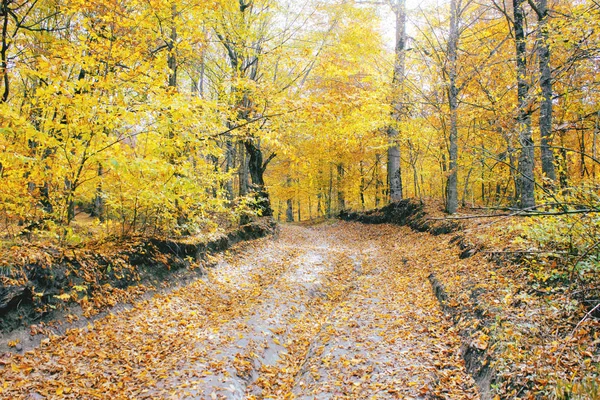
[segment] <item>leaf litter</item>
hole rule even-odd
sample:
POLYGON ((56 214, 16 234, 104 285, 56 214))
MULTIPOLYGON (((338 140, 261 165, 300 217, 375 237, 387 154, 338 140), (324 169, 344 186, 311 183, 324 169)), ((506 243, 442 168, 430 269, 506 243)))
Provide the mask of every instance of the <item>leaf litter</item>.
POLYGON ((460 352, 460 338, 448 317, 442 312, 428 282, 427 260, 411 257, 423 236, 406 228, 339 223, 314 227, 284 226, 276 239, 258 239, 242 250, 223 255, 205 277, 171 293, 158 295, 116 315, 110 315, 85 328, 70 330, 62 337, 52 337, 38 348, 21 355, 11 355, 1 359, 0 397, 13 399, 58 398, 205 398, 209 399, 314 398, 479 398, 473 379, 467 374, 460 352))

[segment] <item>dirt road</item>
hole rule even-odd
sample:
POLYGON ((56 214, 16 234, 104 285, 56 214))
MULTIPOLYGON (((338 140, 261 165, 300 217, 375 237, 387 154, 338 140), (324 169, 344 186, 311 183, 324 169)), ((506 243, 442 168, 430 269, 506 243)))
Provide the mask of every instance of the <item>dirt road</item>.
POLYGON ((337 222, 313 227, 283 226, 278 237, 262 239, 223 256, 204 278, 169 294, 160 295, 138 304, 132 309, 100 320, 88 328, 69 331, 64 337, 56 337, 35 350, 8 360, 0 372, 0 398, 167 398, 234 399, 259 398, 282 399, 442 398, 461 399, 478 398, 472 379, 466 374, 459 352, 459 339, 447 317, 441 312, 427 278, 427 262, 418 251, 419 243, 428 235, 415 233, 406 228, 337 222))

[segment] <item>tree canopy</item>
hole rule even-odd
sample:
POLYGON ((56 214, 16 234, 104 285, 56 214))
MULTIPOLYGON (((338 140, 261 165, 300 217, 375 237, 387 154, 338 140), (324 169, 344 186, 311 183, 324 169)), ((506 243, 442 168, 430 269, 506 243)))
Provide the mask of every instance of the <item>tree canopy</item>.
POLYGON ((0 194, 3 231, 10 235, 35 224, 68 227, 78 213, 87 212, 115 233, 192 232, 215 227, 219 218, 243 219, 252 214, 273 215, 279 219, 299 220, 332 215, 345 208, 367 209, 401 197, 441 198, 451 214, 461 204, 530 209, 550 203, 586 203, 597 197, 598 136, 600 129, 598 74, 600 6, 594 1, 521 0, 483 3, 467 0, 425 2, 416 7, 410 2, 244 0, 232 1, 155 0, 119 1, 3 0, 1 6, 0 194), (396 27, 395 43, 388 38, 396 27))

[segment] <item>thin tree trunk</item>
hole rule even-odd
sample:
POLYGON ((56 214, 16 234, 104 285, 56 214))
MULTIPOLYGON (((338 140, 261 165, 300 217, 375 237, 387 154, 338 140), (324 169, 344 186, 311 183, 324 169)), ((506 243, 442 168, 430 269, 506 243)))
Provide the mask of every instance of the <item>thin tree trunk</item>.
MULTIPOLYGON (((597 113, 596 118, 593 134, 592 141, 592 156, 595 160, 599 159, 597 157, 597 141, 598 135, 600 132, 600 109, 597 113)), ((592 174, 593 182, 595 185, 596 181, 596 164, 594 161, 592 164, 592 174)))
POLYGON ((286 221, 287 222, 293 222, 294 220, 293 205, 293 201, 290 197, 290 199, 287 199, 286 221))
POLYGON ((75 205, 74 196, 75 186, 71 180, 65 177, 64 181, 64 185, 66 196, 65 195, 66 201, 66 213, 64 221, 65 225, 67 225, 74 220, 75 216, 75 205))
POLYGON ((580 150, 579 154, 580 158, 580 178, 584 178, 586 174, 589 176, 589 172, 587 168, 586 159, 586 154, 585 129, 583 129, 583 122, 582 120, 582 125, 581 134, 579 140, 580 150))
POLYGON ((442 199, 445 201, 447 197, 446 192, 446 184, 447 182, 443 179, 446 174, 448 168, 447 163, 446 154, 442 150, 440 165, 442 172, 440 175, 441 183, 442 195, 442 199))
POLYGON ((322 205, 321 199, 322 201, 322 193, 319 189, 319 191, 317 194, 317 216, 322 216, 324 215, 322 205))
POLYGON ((103 175, 103 167, 101 163, 98 163, 98 168, 97 173, 99 178, 99 182, 96 188, 96 194, 93 201, 91 216, 98 218, 100 222, 105 222, 105 204, 102 187, 101 178, 103 175))
POLYGON ((565 143, 565 135, 566 133, 563 129, 560 133, 560 146, 561 148, 559 152, 559 166, 560 164, 559 173, 559 181, 561 189, 567 189, 569 184, 569 173, 567 153, 565 143))
POLYGON ((365 184, 364 169, 363 162, 364 161, 360 160, 359 165, 360 180, 359 187, 359 194, 361 205, 362 210, 365 210, 365 197, 364 193, 365 189, 365 184))
POLYGON ((340 163, 337 167, 337 191, 338 207, 338 211, 341 211, 346 209, 345 199, 345 195, 343 189, 344 171, 344 167, 342 163, 340 163))
POLYGON ((240 143, 239 153, 240 163, 238 175, 239 179, 239 192, 240 196, 245 196, 248 192, 248 157, 246 156, 246 152, 243 143, 240 143))
MULTIPOLYGON (((228 174, 233 170, 234 166, 234 162, 233 158, 234 156, 234 152, 233 145, 231 140, 228 136, 225 143, 225 173, 228 174)), ((234 199, 234 192, 233 183, 231 178, 227 178, 227 180, 225 183, 225 187, 227 195, 227 199, 231 201, 234 199)))
MULTIPOLYGON (((509 161, 509 167, 513 189, 513 193, 510 199, 510 203, 515 205, 518 201, 520 195, 519 180, 517 168, 517 159, 514 148, 512 143, 512 139, 509 139, 509 143, 507 145, 507 150, 509 161)), ((508 184, 507 184, 504 196, 502 197, 507 197, 508 189, 508 184)))
POLYGON ((419 178, 417 165, 417 161, 416 160, 412 163, 413 177, 414 194, 417 198, 421 199, 421 194, 419 184, 419 178))
POLYGON ((482 156, 480 160, 481 168, 481 199, 483 204, 487 205, 485 189, 485 158, 483 155, 486 151, 485 144, 482 139, 482 143, 481 145, 483 152, 482 150, 482 156))
POLYGON ((530 208, 535 206, 535 183, 533 171, 534 169, 534 147, 531 132, 531 115, 528 109, 529 85, 527 79, 526 46, 526 39, 524 27, 525 21, 525 13, 523 7, 524 0, 513 0, 514 16, 514 23, 516 51, 517 76, 518 84, 518 106, 517 127, 519 135, 520 150, 518 167, 519 177, 519 206, 522 208, 530 208))
POLYGON ((0 72, 2 75, 2 82, 4 87, 0 101, 3 103, 7 102, 10 90, 10 83, 8 73, 8 49, 10 44, 8 36, 8 24, 10 16, 9 11, 9 0, 2 0, 1 9, 1 15, 3 16, 1 37, 0 60, 0 72))
POLYGON ((278 202, 277 209, 277 216, 276 218, 278 222, 281 220, 282 203, 280 199, 278 202))
POLYGON ((204 99, 204 90, 205 68, 205 48, 203 47, 201 54, 200 64, 199 79, 198 77, 197 89, 200 97, 204 99))
POLYGON ((382 186, 379 174, 380 174, 380 165, 381 156, 380 154, 376 154, 375 165, 373 173, 373 178, 375 181, 375 207, 377 208, 379 207, 380 199, 379 195, 381 190, 381 186, 382 186))
POLYGON ((469 183, 471 174, 473 170, 473 167, 471 167, 468 172, 467 174, 463 188, 463 193, 461 203, 461 204, 464 208, 466 205, 466 200, 469 190, 469 183))
POLYGON ((327 202, 326 207, 327 215, 329 218, 332 214, 331 215, 332 207, 332 201, 333 181, 333 167, 331 163, 330 162, 329 171, 329 184, 328 189, 327 202))
POLYGON ((389 147, 388 152, 388 173, 389 189, 390 201, 400 201, 403 197, 402 178, 400 160, 401 158, 399 144, 397 143, 398 131, 394 128, 390 127, 388 130, 388 135, 390 139, 394 144, 389 147))
POLYGON ((167 65, 169 69, 168 86, 177 89, 177 60, 176 55, 175 46, 177 39, 177 32, 175 20, 177 16, 177 6, 173 3, 171 10, 171 33, 167 44, 167 48, 169 52, 167 61, 167 65))

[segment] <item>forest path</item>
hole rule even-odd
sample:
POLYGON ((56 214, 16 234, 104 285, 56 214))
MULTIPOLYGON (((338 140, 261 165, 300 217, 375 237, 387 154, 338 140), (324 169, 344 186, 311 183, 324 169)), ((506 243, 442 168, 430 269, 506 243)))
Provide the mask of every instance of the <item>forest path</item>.
POLYGON ((16 356, 0 370, 0 398, 199 398, 203 399, 286 398, 478 398, 473 381, 466 373, 459 352, 460 341, 447 317, 440 310, 427 278, 426 249, 419 250, 420 243, 433 237, 415 233, 407 228, 336 222, 313 227, 283 226, 277 238, 260 239, 234 253, 225 254, 205 277, 175 291, 138 304, 132 309, 100 320, 86 329, 73 330, 22 356, 16 356))

